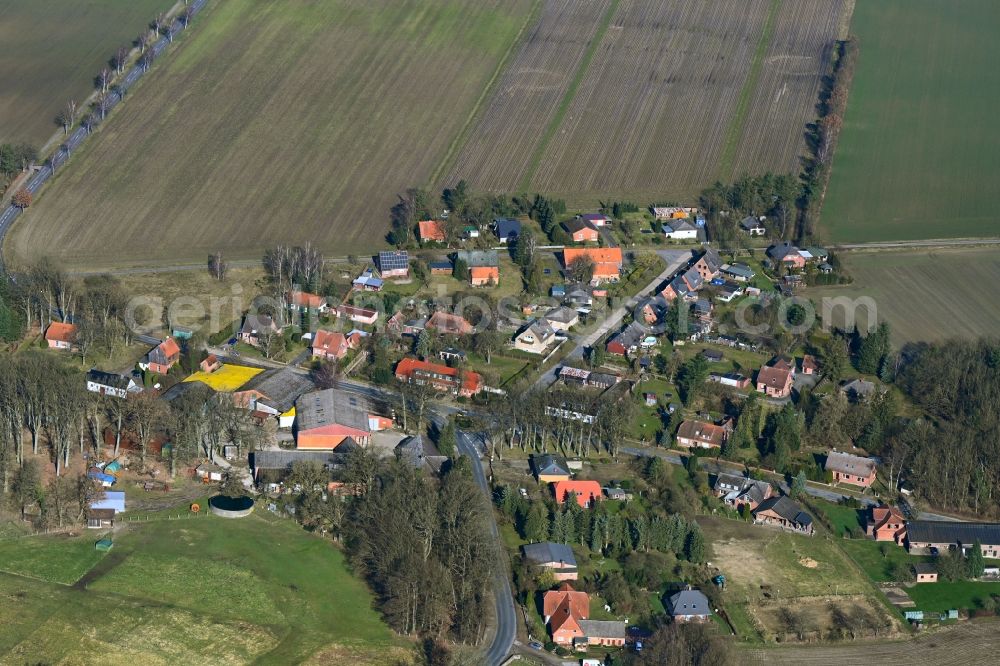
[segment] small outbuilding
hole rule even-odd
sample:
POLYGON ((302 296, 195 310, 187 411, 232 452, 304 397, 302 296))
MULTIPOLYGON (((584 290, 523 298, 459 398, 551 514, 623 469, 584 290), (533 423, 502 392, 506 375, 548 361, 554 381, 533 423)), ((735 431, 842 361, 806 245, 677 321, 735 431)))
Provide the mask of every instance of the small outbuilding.
POLYGON ((930 563, 914 563, 913 568, 917 584, 918 583, 934 583, 938 582, 938 573, 936 567, 930 563))

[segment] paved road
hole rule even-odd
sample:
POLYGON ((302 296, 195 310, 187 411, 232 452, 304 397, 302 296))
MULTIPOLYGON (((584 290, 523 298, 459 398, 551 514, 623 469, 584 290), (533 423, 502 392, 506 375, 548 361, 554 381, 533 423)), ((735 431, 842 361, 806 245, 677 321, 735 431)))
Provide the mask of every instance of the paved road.
MULTIPOLYGON (((90 130, 81 126, 71 133, 56 152, 52 154, 27 182, 24 188, 34 195, 61 167, 67 163, 71 155, 90 135, 93 128, 99 126, 103 121, 98 113, 93 113, 90 130)), ((127 93, 146 72, 141 65, 136 64, 118 80, 114 89, 109 92, 109 100, 106 112, 109 112, 121 102, 127 93)), ((22 214, 22 210, 12 205, 0 212, 0 248, 13 222, 22 214)), ((149 47, 154 58, 160 55, 171 41, 165 34, 149 47)), ((187 27, 181 19, 177 18, 171 24, 168 30, 171 36, 178 34, 187 27)), ((190 5, 191 11, 195 15, 200 12, 207 0, 193 0, 190 5)))
MULTIPOLYGON (((486 653, 487 663, 491 666, 498 666, 503 663, 512 648, 516 633, 516 614, 509 576, 507 574, 506 557, 500 557, 499 570, 495 573, 494 586, 495 609, 497 621, 496 631, 493 640, 486 653)), ((457 430, 458 447, 461 454, 470 458, 474 477, 489 500, 490 491, 480 457, 480 448, 472 435, 462 430, 457 430)), ((498 529, 495 519, 491 521, 491 530, 499 548, 503 548, 498 529)))
MULTIPOLYGON (((675 275, 679 270, 687 268, 693 258, 692 250, 661 250, 657 252, 667 264, 666 268, 645 287, 623 305, 612 312, 591 332, 576 339, 576 347, 565 359, 582 359, 586 348, 590 347, 610 331, 618 328, 626 315, 630 312, 645 298, 651 295, 657 287, 675 275)), ((555 382, 560 364, 556 364, 538 378, 534 385, 539 388, 544 388, 555 382)))

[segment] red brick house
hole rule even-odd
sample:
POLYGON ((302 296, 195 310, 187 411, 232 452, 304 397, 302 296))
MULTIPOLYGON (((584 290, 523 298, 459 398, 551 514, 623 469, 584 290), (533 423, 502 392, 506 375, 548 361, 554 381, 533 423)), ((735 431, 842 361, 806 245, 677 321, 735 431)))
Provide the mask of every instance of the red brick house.
POLYGON ((580 480, 578 481, 566 480, 553 483, 553 490, 557 503, 564 504, 569 493, 574 493, 576 501, 581 508, 589 508, 595 506, 597 502, 603 498, 601 485, 597 481, 589 480, 580 480))
POLYGON ((313 358, 332 360, 338 360, 344 357, 352 347, 347 338, 340 332, 335 332, 319 329, 314 335, 311 348, 313 358))
POLYGON ((366 447, 370 442, 372 417, 366 401, 358 396, 333 389, 327 389, 304 394, 295 401, 296 414, 295 425, 296 448, 310 450, 334 450, 349 440, 366 447))
POLYGON ((470 397, 482 390, 481 376, 477 373, 449 367, 445 365, 424 361, 413 358, 403 358, 397 365, 395 373, 397 380, 409 383, 428 384, 439 390, 446 391, 465 397, 470 397))
POLYGON ((78 330, 76 325, 70 323, 56 322, 52 322, 47 329, 44 336, 50 349, 71 350, 76 340, 78 330))
POLYGON ((801 365, 802 367, 802 373, 805 375, 815 375, 818 371, 818 365, 814 356, 807 354, 803 356, 801 365))
POLYGON ((374 324, 377 320, 378 316, 378 311, 349 305, 340 305, 337 309, 337 316, 349 319, 352 322, 370 325, 374 324))
POLYGON ((866 518, 866 534, 877 541, 892 541, 898 544, 903 544, 906 537, 906 520, 900 510, 895 507, 886 505, 871 507, 866 518))
POLYGON ((210 373, 214 372, 222 367, 222 364, 215 354, 209 354, 205 359, 200 362, 199 367, 200 371, 206 373, 210 373))
POLYGON ((846 483, 865 488, 870 487, 876 478, 876 464, 874 460, 842 452, 833 451, 827 455, 825 470, 832 473, 834 483, 846 483))
POLYGON ((180 357, 180 349, 174 338, 168 337, 156 347, 149 352, 147 356, 146 369, 154 373, 163 374, 167 373, 174 364, 176 364, 180 357))
POLYGON ((757 390, 772 398, 786 398, 790 396, 793 383, 793 375, 790 370, 771 366, 764 366, 758 371, 757 384, 757 390))
POLYGON ((591 285, 598 285, 605 282, 616 282, 620 279, 620 275, 623 264, 623 257, 621 248, 564 248, 563 253, 563 263, 567 269, 579 257, 588 257, 594 262, 594 270, 591 285))
POLYGON ((562 645, 571 645, 575 639, 585 636, 579 622, 589 618, 589 595, 585 592, 574 590, 568 582, 564 582, 558 589, 546 592, 543 598, 543 612, 545 623, 549 626, 553 642, 562 645))
POLYGON ((574 242, 597 242, 599 238, 599 233, 597 228, 590 222, 577 218, 563 223, 564 227, 574 242))
POLYGON ((285 302, 286 306, 290 311, 305 314, 316 314, 326 312, 328 308, 327 299, 322 296, 298 290, 292 290, 285 293, 285 302))

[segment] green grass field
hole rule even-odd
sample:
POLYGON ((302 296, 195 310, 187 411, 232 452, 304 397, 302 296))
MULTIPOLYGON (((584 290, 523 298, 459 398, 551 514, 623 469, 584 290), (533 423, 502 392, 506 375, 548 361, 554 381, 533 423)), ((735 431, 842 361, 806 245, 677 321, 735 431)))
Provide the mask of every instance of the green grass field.
POLYGON ((973 610, 984 607, 989 600, 991 595, 1000 595, 1000 583, 990 582, 958 581, 960 582, 941 582, 930 584, 919 584, 908 588, 907 593, 916 604, 916 608, 928 612, 944 612, 951 609, 960 609, 973 610))
POLYGON ((851 30, 859 39, 860 55, 821 220, 822 231, 832 240, 844 242, 955 237, 991 236, 1000 233, 1000 219, 995 206, 996 183, 1000 177, 1000 137, 995 128, 995 109, 1000 102, 1000 42, 994 38, 1000 15, 1000 5, 992 0, 964 0, 942 4, 939 0, 869 0, 856 3, 851 30))
MULTIPOLYGON (((894 342, 933 341, 957 337, 972 338, 996 334, 996 322, 1000 320, 1000 305, 990 287, 1000 281, 1000 256, 993 248, 970 248, 929 252, 887 252, 843 253, 840 258, 855 281, 852 285, 809 289, 808 296, 818 303, 824 297, 857 299, 867 297, 873 299, 879 320, 891 323, 894 342)), ((832 324, 840 328, 845 325, 844 308, 836 308, 833 312, 832 324)), ((864 326, 868 320, 866 308, 858 308, 858 326, 864 326)))
POLYGON ((0 543, 0 561, 7 563, 5 570, 25 575, 0 574, 0 595, 18 601, 1 605, 0 618, 6 629, 0 633, 0 661, 24 663, 123 663, 134 659, 146 663, 296 663, 300 662, 382 664, 404 654, 406 648, 379 619, 366 586, 347 570, 342 554, 328 542, 308 535, 292 522, 255 514, 245 520, 229 521, 209 516, 183 520, 149 522, 115 535, 115 549, 103 556, 92 547, 99 535, 92 532, 69 538, 24 539, 0 543))
POLYGON ((93 79, 119 46, 128 46, 157 13, 168 10, 174 3, 169 0, 0 0, 0 142, 28 142, 40 148, 58 129, 53 120, 57 113, 71 98, 81 104, 93 92, 93 79))
POLYGON ((911 555, 902 547, 890 542, 879 543, 869 539, 850 539, 839 542, 845 551, 865 572, 874 582, 893 582, 892 567, 899 563, 911 565, 916 563, 934 561, 931 557, 911 555))
POLYGON ((257 258, 269 245, 310 243, 333 255, 370 251, 382 245, 389 226, 389 210, 398 193, 429 178, 473 110, 496 69, 530 15, 531 0, 397 0, 302 2, 293 1, 212 0, 198 19, 87 146, 83 148, 13 231, 9 250, 22 258, 51 253, 73 264, 91 266, 199 261, 219 247, 230 257, 257 258))

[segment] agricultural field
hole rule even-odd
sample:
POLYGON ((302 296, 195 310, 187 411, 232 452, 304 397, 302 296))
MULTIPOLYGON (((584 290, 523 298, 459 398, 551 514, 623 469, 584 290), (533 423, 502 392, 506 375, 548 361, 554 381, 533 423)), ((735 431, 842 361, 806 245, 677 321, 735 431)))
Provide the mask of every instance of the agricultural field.
POLYGON ((8 251, 22 259, 50 253, 69 265, 101 268, 109 265, 203 261, 209 252, 222 248, 230 258, 256 258, 268 245, 310 243, 333 255, 373 250, 383 243, 396 193, 428 179, 463 126, 531 15, 531 0, 372 1, 333 0, 319 3, 212 0, 192 27, 133 92, 100 133, 80 151, 12 231, 8 251))
POLYGON ((108 554, 96 553, 85 574, 68 552, 74 549, 95 553, 93 530, 79 536, 31 538, 0 544, 5 559, 22 551, 41 563, 22 575, 0 574, 0 596, 17 602, 1 604, 0 619, 6 629, 0 637, 0 661, 23 663, 181 663, 204 664, 245 663, 297 663, 309 660, 363 664, 406 663, 406 644, 394 638, 373 610, 368 589, 347 570, 341 554, 328 542, 311 537, 291 522, 256 514, 235 522, 207 516, 171 521, 159 520, 117 531, 114 549, 108 554))
POLYGON ((947 4, 947 12, 937 0, 885 0, 878 2, 858 2, 850 30, 859 38, 860 53, 821 220, 822 231, 833 241, 850 242, 956 237, 997 236, 1000 232, 1000 217, 996 211, 996 184, 1000 176, 1000 135, 996 132, 995 109, 1000 102, 1000 44, 995 38, 995 28, 1000 18, 1000 4, 990 0, 969 0, 947 4))
MULTIPOLYGON (((994 248, 960 248, 931 251, 887 251, 841 254, 840 259, 854 280, 852 285, 811 289, 806 293, 815 302, 820 303, 823 298, 846 297, 850 299, 871 298, 875 303, 878 320, 890 322, 894 341, 898 344, 920 341, 934 341, 957 337, 972 338, 994 335, 1000 316, 1000 304, 986 285, 997 284, 1000 279, 1000 257, 994 248)), ((833 326, 844 327, 844 308, 835 308, 832 320, 833 326)), ((857 309, 857 322, 860 327, 867 326, 868 314, 865 307, 857 309)))
POLYGON ((905 664, 915 666, 962 666, 979 663, 993 663, 1000 648, 1000 624, 995 620, 980 620, 935 629, 909 640, 875 642, 867 641, 851 644, 804 646, 796 645, 740 650, 740 663, 765 666, 787 664, 791 666, 825 666, 831 664, 842 666, 870 666, 874 664, 905 664))
POLYGON ((618 0, 611 3, 546 3, 546 17, 552 15, 552 29, 535 31, 520 50, 449 173, 451 181, 463 178, 484 189, 542 191, 566 197, 572 205, 591 205, 600 198, 621 197, 645 201, 692 196, 717 179, 767 171, 798 172, 806 124, 814 118, 821 77, 827 66, 831 45, 841 31, 851 3, 840 0, 721 2, 705 0, 665 3, 648 0, 618 0))
POLYGON ((71 99, 81 104, 92 93, 94 77, 119 46, 129 45, 158 12, 167 11, 174 3, 170 0, 0 0, 0 143, 29 143, 40 148, 58 129, 54 121, 56 114, 71 99))

